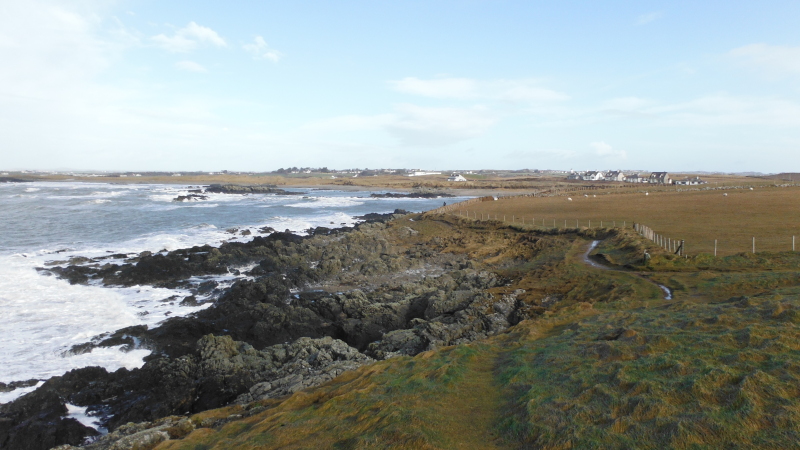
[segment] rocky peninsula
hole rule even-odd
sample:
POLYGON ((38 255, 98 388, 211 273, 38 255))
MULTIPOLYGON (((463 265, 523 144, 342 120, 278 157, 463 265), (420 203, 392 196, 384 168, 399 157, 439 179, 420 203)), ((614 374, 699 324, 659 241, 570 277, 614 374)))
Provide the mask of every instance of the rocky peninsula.
MULTIPOLYGON (((241 267, 250 267, 232 287, 219 293, 212 306, 187 317, 172 318, 151 329, 144 326, 129 327, 72 348, 71 353, 89 352, 97 347, 124 345, 127 349, 144 348, 152 350, 141 369, 109 371, 96 367, 77 369, 46 381, 43 386, 0 408, 0 449, 46 449, 63 444, 78 445, 93 441, 99 432, 67 416, 68 405, 77 406, 102 419, 102 427, 113 432, 130 423, 154 422, 170 416, 190 414, 222 406, 279 397, 328 381, 341 373, 367 363, 400 355, 411 355, 449 345, 468 342, 501 332, 536 311, 519 299, 524 289, 498 295, 491 290, 508 282, 464 252, 447 251, 447 246, 475 238, 468 230, 422 234, 415 227, 437 223, 400 211, 387 215, 369 214, 364 222, 352 228, 315 228, 303 236, 281 231, 243 243, 226 243, 219 247, 201 246, 168 252, 114 255, 116 263, 76 258, 39 269, 73 283, 100 283, 107 286, 145 285, 209 290, 216 286, 190 286, 188 279, 200 275, 238 273, 241 267)), ((195 294, 179 301, 196 302, 195 294)))

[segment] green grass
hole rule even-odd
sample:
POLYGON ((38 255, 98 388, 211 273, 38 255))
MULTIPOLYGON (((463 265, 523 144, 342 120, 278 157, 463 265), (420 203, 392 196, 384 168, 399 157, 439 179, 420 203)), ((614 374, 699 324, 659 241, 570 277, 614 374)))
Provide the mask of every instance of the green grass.
MULTIPOLYGON (((615 448, 787 448, 800 440, 800 275, 795 254, 735 255, 712 259, 704 257, 678 260, 654 251, 650 266, 638 266, 653 280, 674 288, 676 301, 663 301, 658 288, 629 269, 617 271, 593 269, 580 261, 594 233, 532 232, 499 224, 465 225, 458 219, 420 219, 395 226, 412 226, 420 232, 414 239, 441 252, 461 252, 505 277, 507 284, 492 289, 496 295, 526 288, 520 297, 533 317, 502 334, 484 341, 380 362, 345 374, 326 384, 281 400, 264 401, 265 411, 216 429, 200 428, 183 440, 163 443, 158 449, 229 448, 540 448, 544 449, 615 448), (541 302, 552 295, 560 298, 554 305, 541 302)), ((649 244, 634 234, 611 235, 597 250, 622 269, 635 262, 634 257, 649 244)), ((232 408, 206 413, 195 419, 233 414, 240 410, 232 408)))

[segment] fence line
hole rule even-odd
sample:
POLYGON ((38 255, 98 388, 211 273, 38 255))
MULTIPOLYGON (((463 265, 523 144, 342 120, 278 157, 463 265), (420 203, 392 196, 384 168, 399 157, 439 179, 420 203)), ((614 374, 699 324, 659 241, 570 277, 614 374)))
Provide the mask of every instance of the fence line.
MULTIPOLYGON (((545 217, 506 215, 469 210, 463 207, 486 201, 494 201, 494 197, 481 197, 441 207, 425 214, 449 213, 463 218, 467 218, 478 221, 492 221, 557 229, 604 228, 630 227, 640 235, 667 251, 680 256, 688 257, 686 240, 675 238, 658 233, 649 226, 634 221, 622 220, 564 219, 554 219, 545 217)), ((765 245, 770 251, 796 251, 796 236, 792 236, 790 241, 785 236, 779 238, 785 243, 778 246, 774 245, 765 245), (779 249, 785 244, 784 250, 779 249)), ((765 238, 750 237, 749 249, 737 251, 727 251, 732 254, 739 253, 746 251, 754 253, 759 251, 759 242, 763 242, 765 238)), ((713 242, 713 256, 718 256, 719 242, 716 238, 713 242)), ((711 248, 710 242, 705 246, 697 244, 698 247, 711 248)), ((766 238, 767 242, 773 241, 778 238, 766 238)), ((709 250, 708 254, 712 254, 709 250)))

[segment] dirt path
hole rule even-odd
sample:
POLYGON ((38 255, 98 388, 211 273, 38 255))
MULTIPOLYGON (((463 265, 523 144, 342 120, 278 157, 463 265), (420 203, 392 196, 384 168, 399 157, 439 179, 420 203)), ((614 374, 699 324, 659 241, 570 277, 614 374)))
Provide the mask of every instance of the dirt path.
POLYGON ((661 284, 655 282, 640 273, 619 269, 609 267, 592 260, 589 256, 592 250, 594 250, 601 241, 595 240, 592 242, 584 253, 581 260, 585 264, 597 269, 611 271, 627 273, 637 277, 657 286, 664 292, 664 300, 672 300, 672 291, 667 287, 661 284))

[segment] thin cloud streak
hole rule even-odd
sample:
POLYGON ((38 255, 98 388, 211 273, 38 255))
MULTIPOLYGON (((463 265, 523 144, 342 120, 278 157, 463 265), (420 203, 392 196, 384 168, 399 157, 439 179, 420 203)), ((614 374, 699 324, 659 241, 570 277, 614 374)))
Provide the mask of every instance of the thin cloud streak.
POLYGON ((564 101, 570 98, 567 94, 541 87, 539 81, 526 79, 518 80, 508 80, 502 79, 485 81, 466 78, 454 78, 422 79, 414 77, 407 77, 402 79, 389 82, 390 87, 398 92, 425 97, 442 99, 465 100, 488 100, 531 103, 564 101))
POLYGON ((179 53, 183 53, 193 51, 202 44, 209 44, 216 47, 224 47, 228 44, 217 32, 210 28, 199 25, 194 22, 190 22, 187 26, 176 31, 172 37, 162 34, 151 37, 152 41, 162 48, 170 52, 179 53))
POLYGON ((270 48, 269 46, 262 36, 256 36, 251 44, 249 43, 242 46, 244 50, 252 55, 253 59, 267 59, 276 63, 281 59, 283 55, 280 51, 270 48))

